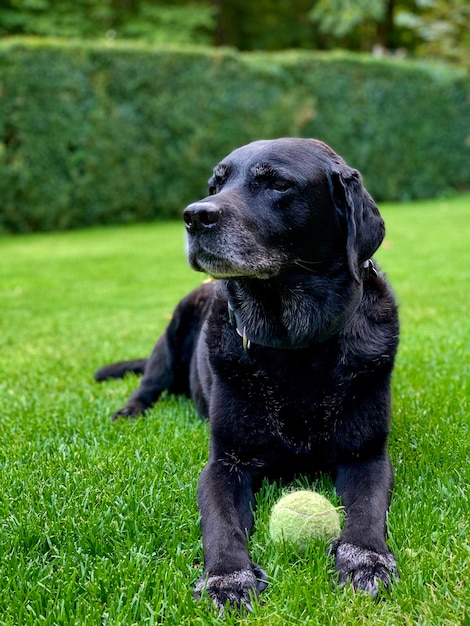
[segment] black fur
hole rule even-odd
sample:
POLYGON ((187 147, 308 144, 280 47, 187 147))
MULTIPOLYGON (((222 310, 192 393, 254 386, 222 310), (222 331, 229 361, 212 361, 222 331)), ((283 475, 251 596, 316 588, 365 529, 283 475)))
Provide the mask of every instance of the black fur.
MULTIPOLYGON (((160 338, 146 366, 141 385, 115 417, 135 417, 154 404, 163 390, 191 395, 199 412, 210 419, 211 441, 209 461, 200 478, 198 494, 205 555, 205 574, 196 586, 196 597, 205 590, 222 613, 225 603, 250 606, 250 598, 266 586, 266 573, 251 561, 247 548, 247 536, 253 525, 254 494, 264 477, 290 478, 296 473, 331 472, 346 511, 346 522, 341 536, 331 547, 341 586, 350 580, 355 587, 376 595, 381 584, 387 589, 397 572, 394 558, 386 546, 386 516, 394 476, 386 451, 390 417, 390 379, 398 342, 398 316, 393 294, 386 280, 370 259, 384 237, 384 225, 376 206, 362 184, 361 177, 327 146, 316 140, 282 139, 255 142, 234 151, 216 167, 209 183, 211 195, 185 209, 189 262, 194 269, 210 274, 216 281, 196 289, 179 304, 165 334, 160 338)), ((96 374, 98 380, 142 369, 142 360, 105 367, 96 374)))

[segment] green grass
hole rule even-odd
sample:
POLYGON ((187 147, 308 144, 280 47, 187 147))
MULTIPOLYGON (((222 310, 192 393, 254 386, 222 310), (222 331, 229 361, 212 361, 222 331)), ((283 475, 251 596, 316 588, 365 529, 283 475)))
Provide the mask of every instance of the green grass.
MULTIPOLYGON (((109 414, 121 405, 138 381, 131 377, 99 386, 92 381, 92 372, 104 362, 147 355, 178 299, 203 278, 186 268, 182 224, 170 223, 1 239, 0 290, 1 303, 0 400, 0 624, 115 624, 166 624, 171 625, 216 624, 222 621, 191 599, 191 586, 200 573, 202 552, 195 495, 198 475, 207 458, 208 432, 187 400, 165 397, 145 419, 128 423, 110 423, 109 414)), ((470 195, 450 199, 381 207, 389 230, 378 257, 394 285, 401 307, 402 339, 394 380, 394 421, 389 450, 396 469, 396 487, 389 517, 390 544, 396 555, 402 575, 389 600, 379 603, 361 594, 331 589, 332 565, 322 545, 313 545, 306 559, 282 552, 268 540, 267 527, 269 509, 280 493, 278 486, 266 484, 260 494, 256 529, 250 542, 253 558, 269 572, 271 584, 251 616, 228 616, 226 624, 290 625, 311 624, 457 625, 470 623, 470 551, 468 369, 470 327, 468 307, 470 195)), ((334 500, 331 484, 322 480, 317 486, 334 500)))

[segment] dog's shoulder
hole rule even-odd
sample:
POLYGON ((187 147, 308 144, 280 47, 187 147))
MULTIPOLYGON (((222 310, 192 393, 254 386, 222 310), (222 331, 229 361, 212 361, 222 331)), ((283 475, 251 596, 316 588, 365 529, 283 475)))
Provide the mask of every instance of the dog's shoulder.
POLYGON ((210 310, 214 295, 214 286, 212 282, 205 282, 190 292, 179 302, 174 311, 166 333, 170 344, 174 344, 181 345, 186 342, 188 338, 195 341, 199 333, 210 310))
POLYGON ((399 327, 398 308, 395 296, 385 275, 379 270, 376 275, 364 282, 362 299, 356 311, 345 326, 341 335, 342 359, 358 370, 364 367, 379 369, 383 366, 392 366, 398 346, 399 338, 399 327))
POLYGON ((178 304, 174 312, 174 316, 181 319, 186 318, 202 318, 206 316, 211 306, 214 294, 214 281, 204 281, 203 283, 188 293, 178 304))

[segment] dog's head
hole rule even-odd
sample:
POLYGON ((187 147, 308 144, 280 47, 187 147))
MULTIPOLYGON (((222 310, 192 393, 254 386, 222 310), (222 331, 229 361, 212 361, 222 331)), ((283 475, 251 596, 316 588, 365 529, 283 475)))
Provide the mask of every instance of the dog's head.
POLYGON ((384 225, 375 203, 363 186, 359 172, 347 166, 343 159, 324 143, 309 139, 279 139, 253 142, 232 152, 216 166, 209 182, 210 196, 188 206, 183 213, 188 235, 188 258, 192 267, 218 278, 241 277, 269 278, 284 273, 322 272, 340 257, 346 259, 352 277, 359 282, 361 265, 376 251, 384 236, 384 225))

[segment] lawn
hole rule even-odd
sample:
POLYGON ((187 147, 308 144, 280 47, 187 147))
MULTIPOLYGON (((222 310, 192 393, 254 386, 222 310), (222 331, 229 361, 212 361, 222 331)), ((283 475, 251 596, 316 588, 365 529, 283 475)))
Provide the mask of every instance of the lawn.
MULTIPOLYGON (((92 382, 93 371, 105 362, 147 355, 179 298, 204 278, 186 267, 182 224, 156 223, 138 226, 1 238, 0 295, 2 301, 0 368, 0 583, 0 624, 95 625, 166 624, 170 626, 223 623, 192 599, 191 586, 200 574, 202 553, 195 493, 199 473, 207 457, 208 431, 187 400, 165 396, 144 420, 114 423, 108 418, 137 384, 135 376, 101 385, 92 382)), ((389 516, 390 542, 402 574, 387 601, 375 601, 364 595, 332 588, 333 570, 324 545, 313 545, 304 559, 271 544, 267 533, 269 509, 281 493, 278 485, 265 485, 260 494, 256 528, 250 543, 253 557, 270 574, 270 584, 251 616, 229 615, 225 624, 292 625, 470 625, 470 508, 467 489, 470 482, 468 385, 470 334, 469 295, 470 194, 449 199, 381 207, 389 231, 377 258, 388 274, 400 302, 402 338, 394 379, 394 418, 389 451, 396 470, 396 487, 389 516)), ((334 501, 335 496, 328 479, 314 485, 334 501)))

